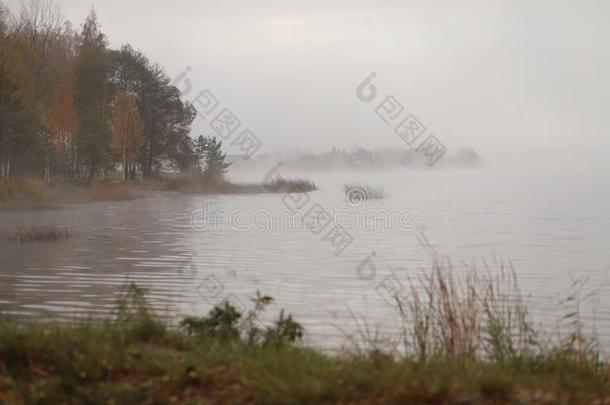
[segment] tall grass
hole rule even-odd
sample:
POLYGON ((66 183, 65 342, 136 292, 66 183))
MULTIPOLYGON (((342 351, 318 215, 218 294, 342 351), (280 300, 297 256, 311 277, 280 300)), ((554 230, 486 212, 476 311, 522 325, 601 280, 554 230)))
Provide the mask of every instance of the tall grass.
POLYGON ((444 267, 436 261, 431 272, 421 274, 414 280, 410 280, 409 295, 396 298, 403 322, 403 337, 405 346, 416 358, 425 359, 437 356, 459 358, 465 357, 503 361, 508 358, 534 354, 541 349, 532 325, 532 321, 518 285, 516 276, 513 270, 502 265, 496 275, 480 273, 475 269, 464 270, 457 278, 450 267, 444 267))
POLYGON ((278 176, 274 179, 270 181, 263 184, 264 189, 270 192, 307 192, 317 190, 317 185, 313 182, 303 178, 289 179, 278 176))
POLYGON ((560 338, 547 341, 534 331, 526 303, 520 294, 514 271, 507 266, 497 275, 472 271, 457 275, 437 264, 432 271, 413 280, 409 296, 396 299, 403 316, 402 337, 406 350, 399 355, 377 348, 356 354, 349 352, 331 356, 297 344, 305 333, 301 325, 283 312, 273 324, 261 325, 256 318, 273 299, 259 294, 253 299, 254 308, 243 314, 228 302, 221 303, 204 316, 184 318, 177 330, 159 320, 149 308, 144 290, 132 284, 118 301, 114 318, 101 322, 86 322, 76 325, 17 323, 0 318, 0 402, 17 403, 318 403, 573 403, 604 404, 610 402, 610 370, 607 362, 578 326, 560 338))
POLYGON ((555 362, 587 369, 594 373, 608 371, 608 364, 601 352, 599 343, 595 336, 587 336, 580 313, 581 297, 578 289, 562 300, 564 313, 560 314, 554 329, 543 329, 537 326, 519 286, 516 274, 511 265, 500 263, 497 271, 480 271, 473 267, 462 269, 457 275, 449 263, 443 264, 435 261, 430 271, 420 273, 408 281, 407 293, 393 297, 400 316, 399 339, 385 339, 372 329, 364 322, 358 325, 357 339, 350 337, 350 346, 358 354, 385 353, 390 356, 423 363, 438 361, 458 361, 481 362, 496 364, 511 364, 526 363, 534 365, 546 362, 555 362))
POLYGON ((304 179, 289 179, 277 177, 273 180, 264 183, 254 184, 238 184, 230 182, 221 177, 204 174, 195 174, 193 175, 167 180, 167 186, 168 190, 196 193, 236 194, 275 193, 309 192, 317 189, 316 185, 311 181, 304 179))

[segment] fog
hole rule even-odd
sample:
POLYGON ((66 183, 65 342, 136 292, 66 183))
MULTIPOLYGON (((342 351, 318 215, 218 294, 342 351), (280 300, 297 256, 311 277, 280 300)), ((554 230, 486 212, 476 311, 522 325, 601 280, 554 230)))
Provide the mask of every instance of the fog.
MULTIPOLYGON (((450 150, 470 146, 493 165, 552 167, 569 165, 597 169, 604 168, 610 139, 607 135, 606 109, 609 102, 610 80, 607 75, 610 65, 608 14, 610 3, 603 1, 431 1, 366 2, 362 1, 258 1, 129 1, 106 0, 93 2, 111 47, 129 43, 166 68, 172 77, 188 69, 194 93, 207 88, 263 142, 264 152, 323 151, 334 147, 353 148, 405 147, 401 139, 374 112, 382 96, 392 95, 450 150), (380 94, 374 103, 364 104, 356 96, 356 88, 372 71, 376 73, 375 84, 380 94)), ((75 0, 59 2, 66 18, 79 28, 93 3, 75 0)), ((193 134, 210 133, 209 122, 199 118, 194 124, 193 134)), ((21 1, 8 0, 8 7, 17 12, 21 1)))
POLYGON ((610 205, 608 111, 610 104, 610 0, 387 0, 375 2, 359 0, 181 0, 0 0, 0 399, 20 403, 127 403, 129 399, 163 403, 382 403, 610 403, 610 205))

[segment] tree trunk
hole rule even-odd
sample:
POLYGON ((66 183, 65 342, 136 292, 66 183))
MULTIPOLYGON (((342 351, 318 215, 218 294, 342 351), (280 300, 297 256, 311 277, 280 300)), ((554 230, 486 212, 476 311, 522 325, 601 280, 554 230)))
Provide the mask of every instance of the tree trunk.
POLYGON ((45 173, 44 176, 44 180, 45 184, 50 184, 51 180, 50 169, 50 156, 49 158, 48 153, 47 151, 47 155, 44 160, 44 169, 45 173))

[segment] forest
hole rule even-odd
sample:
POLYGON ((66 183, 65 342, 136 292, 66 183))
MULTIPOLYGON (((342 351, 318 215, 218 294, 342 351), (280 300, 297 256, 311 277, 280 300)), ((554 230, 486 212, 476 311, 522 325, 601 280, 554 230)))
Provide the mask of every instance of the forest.
POLYGON ((63 19, 59 5, 52 1, 34 0, 24 3, 19 12, 13 13, 0 1, 0 177, 39 177, 47 184, 57 181, 86 185, 96 179, 104 179, 121 168, 123 179, 158 177, 162 169, 182 171, 199 165, 196 149, 190 136, 191 126, 196 114, 194 107, 181 99, 181 94, 162 67, 131 45, 125 44, 119 49, 112 49, 93 8, 78 29, 63 19))

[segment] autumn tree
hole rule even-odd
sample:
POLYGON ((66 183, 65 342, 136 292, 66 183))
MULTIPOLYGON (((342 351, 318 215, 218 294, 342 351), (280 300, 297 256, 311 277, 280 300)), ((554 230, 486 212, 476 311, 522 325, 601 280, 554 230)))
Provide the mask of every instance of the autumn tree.
POLYGON ((66 79, 59 84, 55 91, 49 115, 49 124, 51 132, 51 143, 54 149, 60 156, 64 162, 66 175, 69 177, 73 174, 75 161, 75 136, 77 128, 77 119, 72 90, 66 79))
POLYGON ((113 109, 113 137, 112 144, 115 154, 120 157, 123 169, 123 181, 127 178, 129 172, 133 178, 135 160, 144 143, 143 132, 143 124, 138 111, 137 102, 135 95, 127 91, 120 93, 113 109))
POLYGON ((41 175, 50 182, 52 171, 61 170, 68 178, 88 183, 98 174, 115 169, 113 110, 121 93, 126 91, 134 96, 143 127, 143 145, 127 168, 129 176, 134 177, 136 161, 145 178, 159 175, 161 167, 172 167, 182 170, 192 166, 195 160, 190 130, 197 111, 189 104, 182 101, 180 93, 160 66, 152 62, 141 52, 127 45, 118 50, 108 49, 105 35, 101 32, 95 11, 91 11, 77 34, 68 22, 63 22, 57 0, 26 0, 18 16, 12 16, 0 0, 0 65, 2 69, 2 98, 0 130, 0 157, 6 174, 10 170, 11 175, 41 175))

